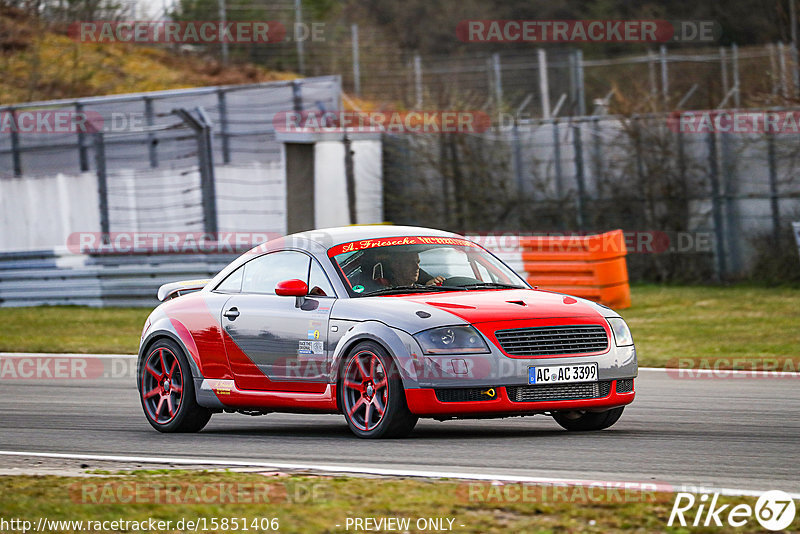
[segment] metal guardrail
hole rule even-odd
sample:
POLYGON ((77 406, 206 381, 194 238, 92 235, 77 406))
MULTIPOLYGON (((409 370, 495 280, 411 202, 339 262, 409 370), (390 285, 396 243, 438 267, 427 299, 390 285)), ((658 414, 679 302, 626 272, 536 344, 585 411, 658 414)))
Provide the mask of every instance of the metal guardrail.
POLYGON ((18 307, 44 305, 122 306, 151 307, 158 304, 157 291, 162 284, 177 280, 212 277, 239 254, 156 254, 100 255, 77 254, 67 251, 43 250, 41 251, 0 253, 0 307, 18 307))

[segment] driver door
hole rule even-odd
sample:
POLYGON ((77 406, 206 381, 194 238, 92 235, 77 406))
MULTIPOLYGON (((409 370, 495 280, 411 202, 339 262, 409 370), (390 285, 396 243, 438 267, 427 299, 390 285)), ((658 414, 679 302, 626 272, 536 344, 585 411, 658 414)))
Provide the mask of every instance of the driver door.
POLYGON ((225 346, 234 379, 238 388, 252 390, 312 392, 324 392, 327 382, 329 360, 327 356, 328 323, 334 296, 332 286, 316 260, 299 251, 278 251, 255 258, 230 275, 234 281, 228 288, 235 287, 241 277, 240 291, 229 298, 222 309, 221 323, 225 333, 225 346), (289 279, 298 279, 307 283, 311 294, 305 297, 280 296, 274 293, 277 283, 289 279))

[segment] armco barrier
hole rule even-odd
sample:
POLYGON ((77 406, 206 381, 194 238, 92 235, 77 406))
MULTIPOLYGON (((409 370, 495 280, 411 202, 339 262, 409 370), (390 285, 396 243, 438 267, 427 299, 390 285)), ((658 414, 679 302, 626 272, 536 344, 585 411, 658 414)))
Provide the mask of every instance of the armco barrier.
POLYGON ((133 306, 152 307, 158 303, 156 296, 158 287, 164 283, 187 279, 210 278, 239 254, 161 254, 97 255, 77 254, 64 250, 44 250, 38 251, 0 253, 0 307, 12 307, 46 305, 133 306))
POLYGON ((479 236, 470 236, 494 253, 524 277, 533 286, 589 299, 616 308, 630 307, 630 291, 626 260, 627 251, 622 229, 601 234, 584 236, 524 236, 503 238, 502 242, 479 236))

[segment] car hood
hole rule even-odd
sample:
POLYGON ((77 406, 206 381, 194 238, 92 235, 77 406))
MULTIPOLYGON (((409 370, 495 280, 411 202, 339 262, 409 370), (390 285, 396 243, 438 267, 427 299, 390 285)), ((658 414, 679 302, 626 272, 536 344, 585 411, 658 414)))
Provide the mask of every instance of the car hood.
POLYGON ((603 316, 597 310, 596 305, 585 300, 561 294, 537 290, 521 289, 519 290, 477 290, 457 292, 405 295, 397 298, 427 305, 447 312, 473 324, 486 322, 511 321, 531 319, 587 317, 598 317, 603 316))
POLYGON ((366 297, 337 300, 333 305, 331 319, 355 321, 378 321, 413 334, 433 327, 460 324, 474 324, 518 321, 522 322, 546 319, 579 318, 594 320, 604 316, 617 316, 615 312, 583 299, 541 290, 476 290, 366 297))

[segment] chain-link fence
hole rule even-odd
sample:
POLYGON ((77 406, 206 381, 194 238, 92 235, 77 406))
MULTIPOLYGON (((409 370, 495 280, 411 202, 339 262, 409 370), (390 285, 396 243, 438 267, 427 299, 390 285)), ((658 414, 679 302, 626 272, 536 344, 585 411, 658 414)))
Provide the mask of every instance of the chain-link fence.
POLYGON ((283 233, 286 229, 286 193, 283 154, 274 123, 276 115, 309 110, 337 111, 342 107, 339 77, 325 77, 251 85, 202 88, 26 104, 0 108, 0 188, 5 230, 0 238, 0 249, 28 249, 62 244, 70 237, 60 228, 96 232, 253 232, 283 233))
POLYGON ((75 117, 84 117, 115 137, 106 140, 105 149, 108 172, 116 168, 137 169, 184 167, 188 152, 195 150, 195 139, 169 127, 176 121, 172 110, 204 108, 212 128, 214 162, 243 164, 275 161, 280 158, 280 144, 275 141, 274 116, 280 112, 310 110, 339 110, 341 106, 340 81, 338 75, 289 81, 246 85, 199 88, 32 103, 0 107, 0 111, 9 127, 0 130, 0 176, 33 176, 94 170, 91 143, 87 129, 74 124, 75 117), (53 112, 71 112, 70 124, 62 128, 43 122, 43 115, 53 112))
POLYGON ((682 279, 699 280, 735 278, 754 269, 766 253, 773 255, 788 240, 791 260, 796 262, 789 223, 800 215, 799 134, 692 133, 670 128, 670 116, 650 115, 630 118, 615 117, 524 121, 512 127, 478 135, 385 136, 386 217, 393 222, 447 228, 462 232, 593 232, 619 228, 648 237, 649 243, 632 252, 650 252, 654 254, 634 254, 631 260, 632 277, 659 280, 682 279))

